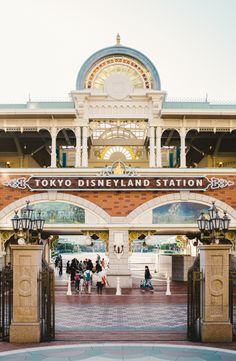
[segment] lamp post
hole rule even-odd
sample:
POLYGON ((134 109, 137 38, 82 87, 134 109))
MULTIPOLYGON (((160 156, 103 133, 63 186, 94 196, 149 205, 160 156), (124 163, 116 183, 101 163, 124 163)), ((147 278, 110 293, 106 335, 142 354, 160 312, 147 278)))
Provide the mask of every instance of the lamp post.
POLYGON ((41 211, 36 212, 33 208, 29 206, 29 201, 26 202, 26 207, 22 208, 20 212, 20 216, 18 215, 18 211, 15 211, 15 215, 14 216, 11 220, 16 239, 21 236, 24 235, 25 243, 31 243, 32 235, 33 232, 37 232, 37 236, 38 240, 40 240, 42 231, 44 226, 45 220, 41 215, 41 211))
POLYGON ((204 212, 202 212, 200 217, 199 217, 197 221, 198 227, 201 233, 200 237, 202 241, 204 241, 209 244, 210 243, 215 244, 219 243, 219 238, 222 238, 222 232, 225 239, 225 235, 229 228, 230 220, 230 219, 227 215, 225 210, 224 212, 224 216, 221 218, 219 214, 219 210, 215 207, 215 202, 212 202, 212 207, 208 209, 208 215, 204 214, 204 212))

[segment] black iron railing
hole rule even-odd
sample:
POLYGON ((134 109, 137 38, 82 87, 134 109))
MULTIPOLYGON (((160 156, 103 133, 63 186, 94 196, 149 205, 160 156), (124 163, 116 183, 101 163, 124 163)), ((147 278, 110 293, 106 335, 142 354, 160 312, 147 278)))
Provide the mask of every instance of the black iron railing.
POLYGON ((54 276, 54 271, 48 265, 44 259, 42 265, 42 270, 40 273, 39 281, 40 289, 39 296, 40 294, 40 308, 41 330, 41 341, 51 341, 55 339, 55 294, 54 287, 55 283, 54 276))
POLYGON ((187 332, 188 340, 195 341, 201 341, 200 328, 200 312, 201 306, 200 302, 201 284, 203 280, 202 274, 199 270, 199 259, 196 259, 193 266, 189 269, 188 274, 188 293, 187 316, 187 332))
POLYGON ((4 269, 0 271, 0 340, 3 341, 9 341, 10 327, 13 311, 13 274, 12 270, 6 269, 4 269))
POLYGON ((230 321, 232 325, 233 331, 233 339, 236 340, 236 270, 234 269, 229 271, 229 315, 230 321))

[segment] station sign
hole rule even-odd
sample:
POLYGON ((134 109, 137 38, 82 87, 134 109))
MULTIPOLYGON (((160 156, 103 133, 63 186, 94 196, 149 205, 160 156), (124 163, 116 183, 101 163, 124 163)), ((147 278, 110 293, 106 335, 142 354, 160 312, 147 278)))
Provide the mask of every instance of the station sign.
POLYGON ((235 183, 227 179, 212 177, 208 177, 204 175, 196 176, 135 176, 124 175, 120 176, 116 175, 110 176, 41 176, 33 175, 28 178, 23 177, 14 179, 10 179, 3 184, 6 186, 21 189, 28 189, 31 191, 137 191, 141 190, 148 191, 189 191, 193 190, 198 191, 205 191, 209 189, 218 189, 231 186, 235 183))

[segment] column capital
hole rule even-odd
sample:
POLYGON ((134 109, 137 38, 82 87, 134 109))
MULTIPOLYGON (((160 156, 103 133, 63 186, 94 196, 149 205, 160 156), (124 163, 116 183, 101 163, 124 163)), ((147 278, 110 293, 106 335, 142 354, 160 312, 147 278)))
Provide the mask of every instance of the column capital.
POLYGON ((181 137, 185 137, 186 135, 186 128, 182 127, 180 129, 180 135, 181 137))
POLYGON ((79 119, 78 118, 77 126, 80 127, 88 127, 89 125, 89 124, 88 120, 81 119, 83 120, 79 119))
POLYGON ((56 127, 52 127, 52 129, 51 127, 49 131, 51 135, 54 139, 57 135, 58 131, 56 127))

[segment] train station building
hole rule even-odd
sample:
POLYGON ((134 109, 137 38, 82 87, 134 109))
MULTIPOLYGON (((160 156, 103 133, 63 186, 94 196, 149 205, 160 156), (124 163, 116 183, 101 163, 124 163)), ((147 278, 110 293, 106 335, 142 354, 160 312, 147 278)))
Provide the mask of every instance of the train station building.
POLYGON ((206 212, 214 201, 221 217, 226 213, 230 220, 230 228, 224 237, 234 250, 236 224, 236 104, 217 104, 206 101, 172 101, 167 98, 168 89, 162 90, 158 70, 149 58, 140 51, 122 45, 118 35, 115 45, 97 51, 86 60, 78 72, 74 89, 69 89, 69 100, 64 102, 30 101, 24 104, 0 104, 0 260, 2 267, 11 260, 10 246, 17 244, 11 221, 16 211, 20 211, 28 200, 34 209, 41 209, 46 220, 44 230, 51 237, 63 235, 77 236, 84 235, 88 246, 94 245, 96 240, 103 241, 109 262, 109 270, 107 274, 111 287, 116 287, 117 277, 120 278, 121 287, 132 288, 130 265, 130 258, 135 253, 151 254, 150 249, 157 250, 155 240, 159 237, 176 237, 182 245, 182 253, 177 256, 173 249, 165 256, 160 256, 153 269, 166 271, 173 279, 186 281, 186 270, 193 264, 196 254, 194 250, 199 232, 197 220, 201 212, 206 212))

